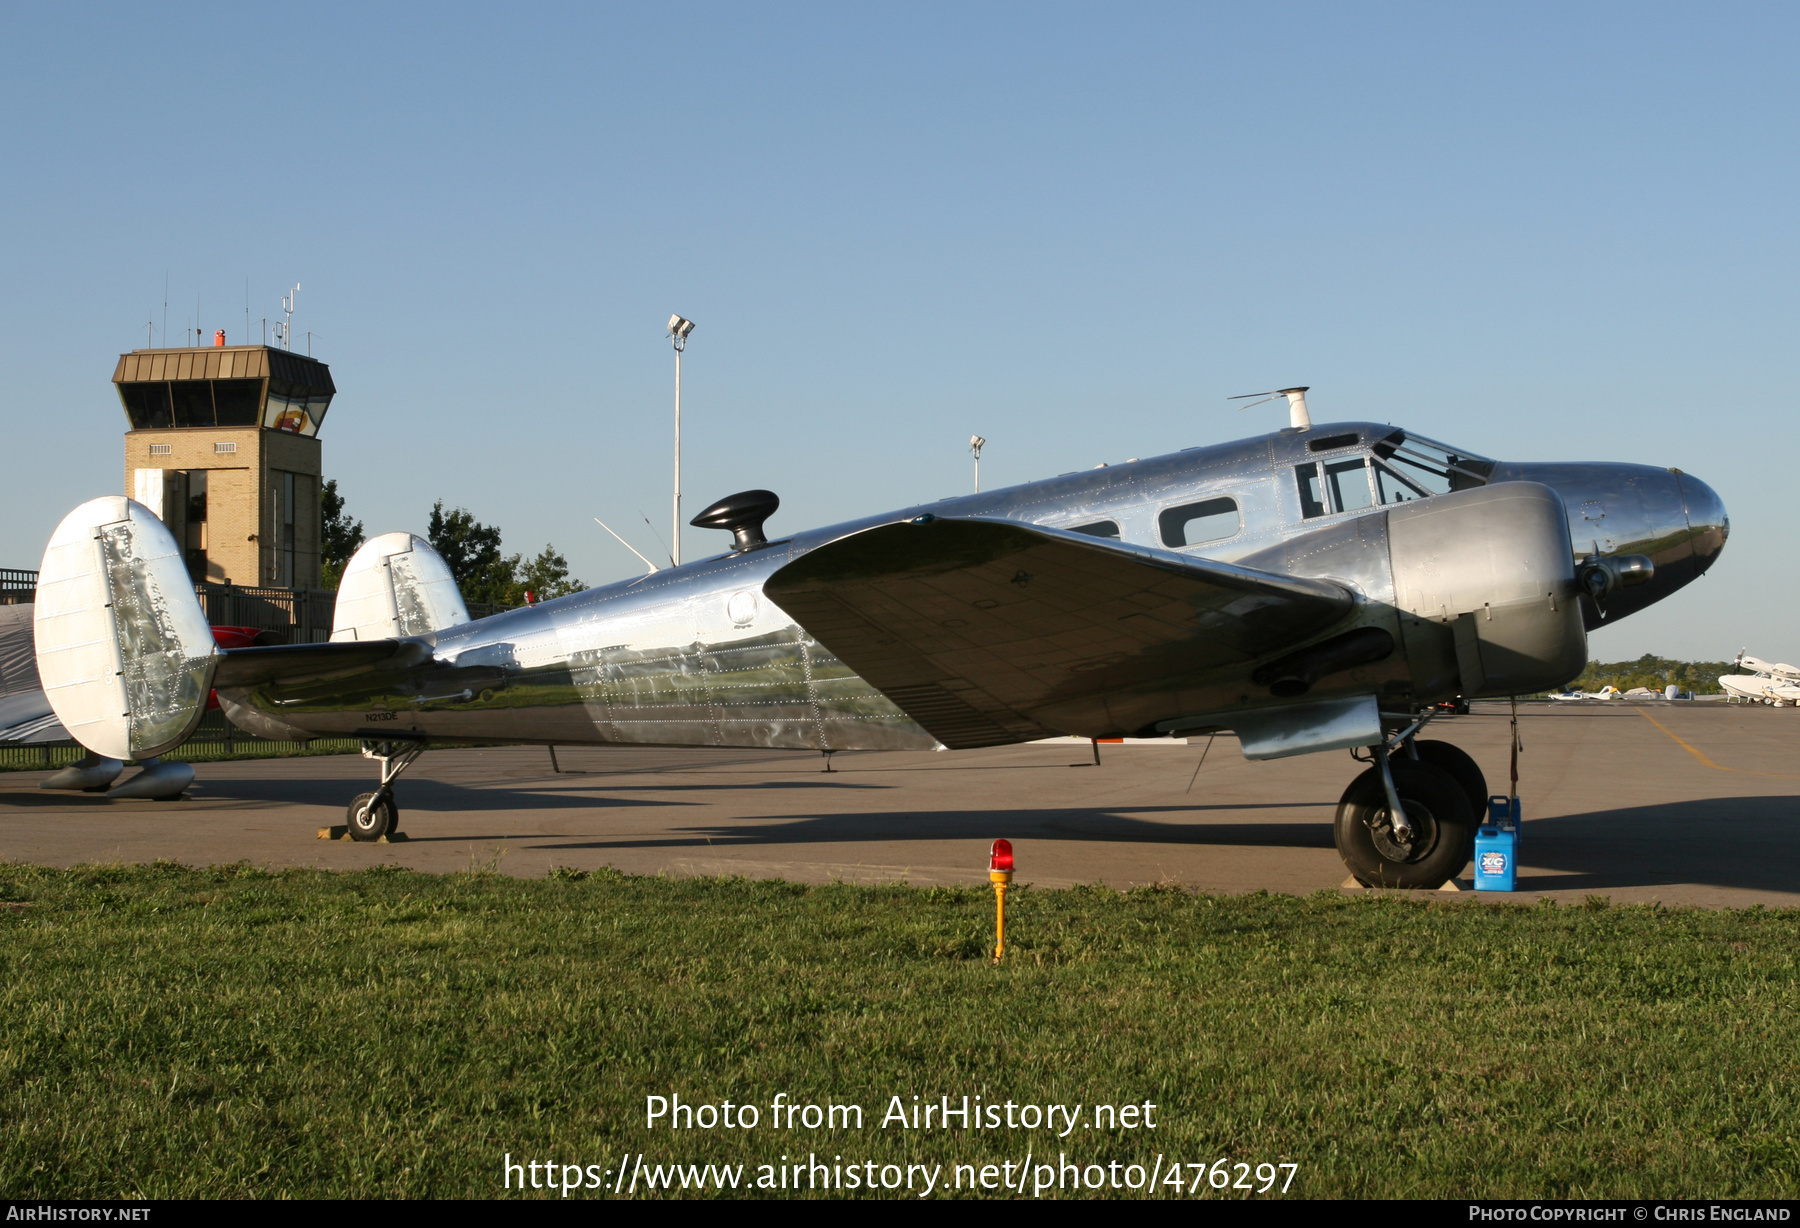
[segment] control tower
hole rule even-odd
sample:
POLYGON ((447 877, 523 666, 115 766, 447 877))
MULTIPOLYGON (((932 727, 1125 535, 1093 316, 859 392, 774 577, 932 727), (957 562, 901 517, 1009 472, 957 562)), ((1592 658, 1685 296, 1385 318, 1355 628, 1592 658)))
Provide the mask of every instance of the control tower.
POLYGON ((321 506, 321 446, 316 434, 336 391, 326 363, 270 346, 225 346, 220 332, 213 347, 135 350, 120 357, 113 378, 131 427, 125 437, 125 492, 157 513, 182 545, 190 574, 196 582, 316 590, 320 584, 321 506))

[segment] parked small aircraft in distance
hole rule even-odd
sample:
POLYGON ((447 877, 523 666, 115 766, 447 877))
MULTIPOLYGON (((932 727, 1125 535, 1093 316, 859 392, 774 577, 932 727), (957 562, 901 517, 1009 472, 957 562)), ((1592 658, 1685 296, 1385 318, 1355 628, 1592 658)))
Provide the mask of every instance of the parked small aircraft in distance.
MULTIPOLYGON (((98 757, 145 759, 179 746, 197 724, 212 687, 237 726, 278 739, 357 735, 381 765, 379 784, 348 807, 351 836, 374 841, 396 825, 395 779, 432 741, 849 749, 981 748, 1067 734, 1101 739, 1235 732, 1250 759, 1361 747, 1369 765, 1344 791, 1334 830, 1350 872, 1367 884, 1436 887, 1466 866, 1488 789, 1475 761, 1453 745, 1416 736, 1440 700, 1539 693, 1575 678, 1586 664, 1586 631, 1657 602, 1705 572, 1729 534, 1725 508, 1710 487, 1681 471, 1633 464, 1500 462, 1378 422, 1310 423, 1302 389, 1287 389, 1292 425, 1275 433, 928 504, 768 541, 763 528, 779 500, 761 489, 721 499, 691 523, 732 533, 730 549, 706 559, 471 622, 447 567, 420 537, 394 532, 366 543, 344 570, 330 643, 220 649, 213 644, 172 536, 143 505, 115 496, 75 508, 50 540, 39 579, 35 646, 45 687, 64 726, 98 757)), ((173 791, 186 783, 177 765, 159 764, 173 791)))
POLYGON ((1730 699, 1745 700, 1777 706, 1800 705, 1800 669, 1786 663, 1770 663, 1741 651, 1732 668, 1749 672, 1720 676, 1717 680, 1730 699))
POLYGON ((1636 687, 1623 691, 1611 684, 1606 684, 1597 692, 1571 690, 1550 693, 1550 698, 1559 701, 1600 700, 1606 701, 1621 700, 1660 700, 1673 701, 1684 697, 1691 698, 1691 694, 1682 692, 1679 686, 1670 684, 1661 690, 1645 687, 1636 687))
POLYGON ((1625 694, 1615 686, 1608 684, 1596 692, 1573 690, 1551 693, 1550 697, 1554 700, 1567 702, 1594 699, 1611 701, 1620 698, 1625 694))

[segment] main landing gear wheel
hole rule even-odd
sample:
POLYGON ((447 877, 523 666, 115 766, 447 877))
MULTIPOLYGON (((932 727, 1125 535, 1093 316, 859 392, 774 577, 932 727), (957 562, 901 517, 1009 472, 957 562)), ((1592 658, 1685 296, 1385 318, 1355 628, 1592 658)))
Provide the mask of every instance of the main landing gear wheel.
MULTIPOLYGON (((1484 774, 1474 759, 1459 747, 1451 743, 1440 741, 1414 740, 1419 762, 1429 763, 1447 772, 1465 792, 1469 799, 1477 825, 1485 817, 1489 795, 1484 774)), ((1392 758, 1395 762, 1412 760, 1403 747, 1395 751, 1392 758)))
POLYGON ((1392 759, 1388 765, 1412 831, 1398 830, 1389 813, 1389 804, 1379 766, 1366 770, 1350 784, 1339 804, 1335 827, 1336 846, 1352 874, 1367 886, 1432 889, 1455 877, 1470 863, 1477 822, 1463 785, 1445 769, 1425 760, 1392 759))
POLYGON ((397 809, 391 795, 383 790, 360 794, 347 808, 346 823, 348 833, 354 842, 376 842, 397 828, 397 809))

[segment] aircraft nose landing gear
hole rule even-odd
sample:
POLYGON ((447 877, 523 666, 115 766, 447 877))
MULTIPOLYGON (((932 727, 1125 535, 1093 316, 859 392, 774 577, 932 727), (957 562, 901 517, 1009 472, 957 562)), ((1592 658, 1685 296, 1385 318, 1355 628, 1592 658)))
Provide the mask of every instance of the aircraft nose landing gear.
POLYGON ((346 819, 347 833, 354 842, 374 842, 398 833, 398 809, 393 794, 393 782, 425 749, 424 744, 405 742, 382 742, 364 741, 361 749, 364 757, 379 760, 381 764, 380 782, 377 790, 359 795, 347 808, 346 819))

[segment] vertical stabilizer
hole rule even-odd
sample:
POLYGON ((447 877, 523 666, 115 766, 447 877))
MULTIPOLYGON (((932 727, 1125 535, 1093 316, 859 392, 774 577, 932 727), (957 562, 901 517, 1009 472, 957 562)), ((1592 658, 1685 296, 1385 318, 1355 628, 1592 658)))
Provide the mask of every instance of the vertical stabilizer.
POLYGON ((116 759, 145 758, 172 750, 190 736, 204 712, 216 658, 214 641, 174 537, 146 506, 117 495, 86 502, 63 519, 47 547, 40 571, 34 610, 35 652, 39 675, 52 708, 70 734, 95 753, 116 759))
POLYGON ((444 630, 471 621, 449 566, 427 541, 407 532, 383 534, 365 543, 348 562, 341 578, 334 612, 333 641, 386 639, 444 630))

